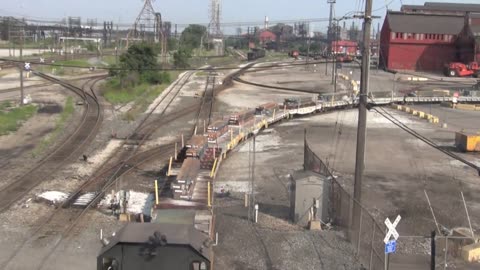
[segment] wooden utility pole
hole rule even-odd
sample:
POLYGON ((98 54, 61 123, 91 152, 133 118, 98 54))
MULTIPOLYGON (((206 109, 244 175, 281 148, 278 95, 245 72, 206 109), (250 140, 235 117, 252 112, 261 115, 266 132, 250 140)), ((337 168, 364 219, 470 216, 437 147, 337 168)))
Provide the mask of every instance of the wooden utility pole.
POLYGON ((23 57, 24 35, 23 31, 21 31, 20 42, 20 83, 20 105, 23 106, 24 104, 24 84, 23 79, 24 81, 23 72, 24 68, 23 57))
POLYGON ((325 75, 328 75, 328 62, 331 51, 332 51, 331 46, 331 35, 332 27, 333 11, 334 5, 336 1, 337 0, 327 0, 327 3, 330 4, 329 24, 327 32, 327 47, 326 56, 327 56, 325 64, 326 64, 325 69, 325 75))
POLYGON ((369 78, 370 58, 370 48, 372 13, 372 0, 367 0, 366 2, 363 29, 363 46, 362 59, 361 78, 359 98, 359 111, 357 136, 356 159, 354 185, 354 195, 353 214, 352 231, 354 234, 355 244, 360 241, 359 232, 361 217, 361 205, 360 207, 361 199, 362 179, 364 170, 364 166, 366 139, 366 129, 368 97, 369 78))

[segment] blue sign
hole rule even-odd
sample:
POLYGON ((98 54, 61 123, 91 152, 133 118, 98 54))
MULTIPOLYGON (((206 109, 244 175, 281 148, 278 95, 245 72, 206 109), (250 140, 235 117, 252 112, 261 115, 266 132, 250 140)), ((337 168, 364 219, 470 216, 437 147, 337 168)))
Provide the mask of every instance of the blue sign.
POLYGON ((385 252, 386 254, 393 253, 396 251, 396 240, 392 240, 388 242, 385 245, 385 252))

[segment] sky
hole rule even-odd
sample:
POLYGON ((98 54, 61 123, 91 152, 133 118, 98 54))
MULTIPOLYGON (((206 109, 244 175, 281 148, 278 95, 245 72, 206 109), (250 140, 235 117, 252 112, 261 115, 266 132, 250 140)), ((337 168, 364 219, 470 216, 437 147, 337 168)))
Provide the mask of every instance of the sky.
MULTIPOLYGON (((143 0, 74 0, 3 0, 0 9, 0 16, 8 15, 41 19, 60 19, 68 16, 81 17, 83 22, 87 19, 96 19, 100 24, 105 20, 125 24, 133 23, 143 5, 143 0)), ((329 6, 326 0, 222 0, 222 22, 262 22, 267 15, 272 22, 286 20, 321 18, 329 18, 329 6)), ((155 0, 153 4, 156 11, 161 13, 164 21, 170 21, 174 24, 209 23, 209 0, 155 0)), ((374 15, 385 16, 387 3, 389 9, 396 10, 400 9, 401 4, 416 4, 423 5, 424 0, 373 0, 374 15)), ((335 16, 340 17, 350 12, 364 10, 365 0, 336 0, 335 11, 335 16)), ((312 31, 325 31, 327 23, 314 23, 312 31)), ((459 0, 427 0, 438 2, 456 2, 459 0)), ((465 3, 480 3, 480 0, 466 0, 465 3)), ((383 24, 383 18, 373 22, 383 24)))

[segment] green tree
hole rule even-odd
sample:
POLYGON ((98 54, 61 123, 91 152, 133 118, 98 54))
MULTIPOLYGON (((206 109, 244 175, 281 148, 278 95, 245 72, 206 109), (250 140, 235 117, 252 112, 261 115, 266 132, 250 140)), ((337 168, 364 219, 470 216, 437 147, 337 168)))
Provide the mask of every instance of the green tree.
POLYGON ((189 52, 185 49, 181 48, 183 49, 180 49, 176 52, 175 52, 173 56, 174 60, 174 66, 177 68, 186 68, 189 66, 188 61, 188 60, 191 56, 189 52))
POLYGON ((148 70, 157 69, 158 67, 156 55, 154 47, 146 44, 134 44, 128 48, 127 52, 123 53, 120 57, 120 68, 124 69, 136 71, 141 74, 148 70))
MULTIPOLYGON (((207 33, 207 29, 205 26, 193 24, 185 28, 181 35, 180 40, 181 46, 186 49, 190 51, 196 48, 199 48, 203 39, 205 39, 207 33)), ((207 40, 203 40, 204 44, 207 40)))

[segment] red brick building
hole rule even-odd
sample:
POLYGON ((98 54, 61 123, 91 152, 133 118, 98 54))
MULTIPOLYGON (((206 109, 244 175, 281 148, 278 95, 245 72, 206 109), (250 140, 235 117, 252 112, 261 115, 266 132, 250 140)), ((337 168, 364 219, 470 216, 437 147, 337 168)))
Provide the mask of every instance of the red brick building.
POLYGON ((442 70, 445 63, 456 60, 456 47, 455 42, 458 36, 464 27, 464 16, 455 16, 416 14, 412 14, 397 12, 388 12, 381 32, 380 53, 381 63, 385 65, 388 69, 401 70, 442 70))
POLYGON ((381 31, 380 46, 380 61, 387 69, 402 70, 422 70, 441 71, 446 63, 455 61, 467 63, 475 60, 480 61, 480 13, 474 13, 470 11, 480 11, 480 4, 472 4, 432 3, 427 1, 424 6, 406 5, 402 6, 402 12, 388 11, 381 31))
POLYGON ((268 42, 273 42, 277 40, 277 36, 272 32, 267 30, 264 30, 260 32, 259 36, 259 40, 261 44, 266 44, 268 42))

